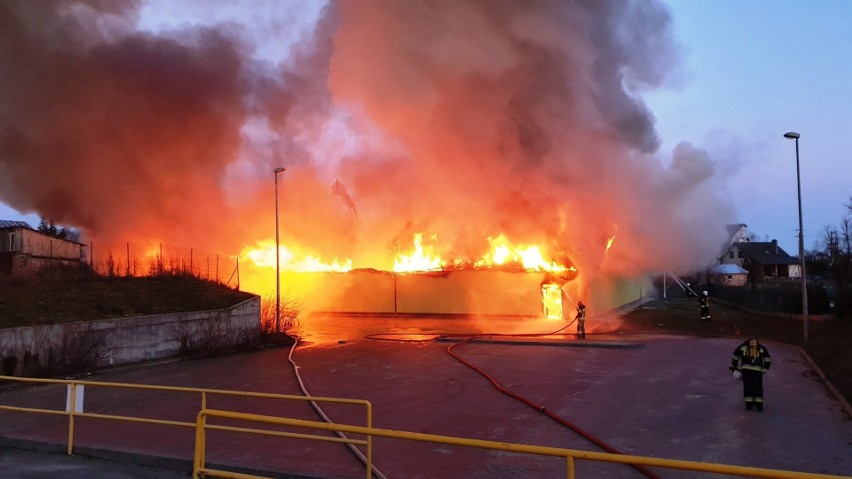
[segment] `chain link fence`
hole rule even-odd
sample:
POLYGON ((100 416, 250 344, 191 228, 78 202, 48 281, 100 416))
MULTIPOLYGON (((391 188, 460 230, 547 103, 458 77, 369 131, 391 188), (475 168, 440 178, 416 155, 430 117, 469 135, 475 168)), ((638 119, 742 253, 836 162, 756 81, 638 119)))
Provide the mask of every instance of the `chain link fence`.
POLYGON ((107 277, 135 277, 154 276, 167 273, 172 274, 191 275, 198 278, 216 282, 236 289, 240 287, 239 268, 239 257, 222 255, 197 249, 159 243, 140 243, 128 242, 122 243, 92 242, 87 246, 86 261, 95 272, 107 277))

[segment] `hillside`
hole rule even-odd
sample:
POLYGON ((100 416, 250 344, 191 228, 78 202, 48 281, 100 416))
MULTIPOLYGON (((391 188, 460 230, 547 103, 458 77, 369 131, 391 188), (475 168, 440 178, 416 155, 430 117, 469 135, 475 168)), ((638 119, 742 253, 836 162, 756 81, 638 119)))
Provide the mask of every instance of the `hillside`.
MULTIPOLYGON (((762 340, 781 342, 802 347, 834 386, 848 401, 852 402, 852 321, 845 319, 809 321, 807 342, 803 341, 804 333, 803 322, 798 319, 787 319, 758 315, 716 302, 711 305, 712 323, 701 323, 697 301, 681 299, 657 299, 625 315, 622 329, 626 332, 644 332, 662 334, 686 334, 700 336, 747 338, 756 337, 762 340)), ((727 368, 728 364, 723 362, 720 367, 727 368)))
POLYGON ((251 293, 237 291, 217 283, 197 279, 190 276, 170 275, 139 278, 106 278, 84 273, 71 274, 65 272, 59 275, 44 275, 22 279, 0 278, 0 328, 19 327, 144 315, 226 308, 252 297, 251 293))

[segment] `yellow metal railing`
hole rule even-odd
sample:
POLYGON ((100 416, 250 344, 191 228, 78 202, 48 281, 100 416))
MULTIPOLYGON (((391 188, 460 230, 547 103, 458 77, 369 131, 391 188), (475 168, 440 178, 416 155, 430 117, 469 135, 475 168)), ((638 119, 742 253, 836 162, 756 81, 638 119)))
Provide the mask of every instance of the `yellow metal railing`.
POLYGON ((495 450, 516 453, 563 457, 566 461, 566 478, 575 479, 575 460, 584 460, 732 475, 746 477, 789 479, 850 479, 852 476, 839 476, 667 459, 519 444, 372 428, 372 404, 365 400, 302 396, 184 387, 85 381, 28 378, 0 376, 0 380, 30 383, 67 385, 67 409, 63 410, 0 405, 0 410, 69 416, 68 455, 73 453, 75 418, 91 418, 195 428, 195 445, 193 461, 193 477, 217 477, 241 479, 258 478, 251 475, 206 468, 206 430, 214 430, 318 440, 364 446, 366 450, 367 479, 372 478, 372 440, 373 436, 495 450), (200 411, 193 422, 145 418, 77 411, 77 393, 87 387, 94 388, 118 388, 200 394, 200 411), (346 425, 210 409, 206 406, 210 395, 217 395, 362 405, 366 408, 366 426, 346 425), (207 417, 212 417, 336 432, 339 437, 333 437, 271 430, 207 424, 207 417), (367 439, 351 439, 341 435, 346 432, 365 436, 367 439))
POLYGON ((390 438, 487 449, 516 453, 564 457, 567 463, 566 474, 568 479, 575 479, 575 467, 573 462, 577 459, 634 465, 762 478, 795 479, 849 479, 849 476, 840 476, 797 472, 679 460, 663 459, 641 456, 594 452, 541 446, 518 444, 401 431, 276 417, 208 409, 199 412, 196 420, 195 449, 193 477, 197 479, 204 477, 218 477, 244 479, 258 477, 205 468, 206 429, 212 428, 207 422, 207 418, 213 417, 296 427, 349 433, 390 438))
MULTIPOLYGON (((194 428, 197 424, 192 421, 183 421, 143 418, 133 416, 92 413, 78 411, 78 395, 82 388, 115 388, 200 394, 200 410, 206 410, 208 397, 214 395, 273 399, 358 405, 363 405, 366 410, 366 419, 367 427, 372 427, 372 404, 366 400, 292 395, 212 389, 171 386, 164 386, 124 383, 30 378, 7 376, 0 375, 0 381, 10 381, 43 384, 67 384, 67 405, 66 410, 0 405, 0 410, 68 416, 69 424, 67 446, 67 455, 73 455, 75 418, 93 418, 194 428)), ((246 432, 264 435, 272 435, 294 437, 303 437, 333 442, 350 442, 366 446, 367 479, 371 478, 372 438, 367 436, 366 440, 354 441, 347 438, 319 436, 222 426, 207 426, 212 429, 246 432)), ((228 476, 232 477, 246 477, 244 476, 228 476)))

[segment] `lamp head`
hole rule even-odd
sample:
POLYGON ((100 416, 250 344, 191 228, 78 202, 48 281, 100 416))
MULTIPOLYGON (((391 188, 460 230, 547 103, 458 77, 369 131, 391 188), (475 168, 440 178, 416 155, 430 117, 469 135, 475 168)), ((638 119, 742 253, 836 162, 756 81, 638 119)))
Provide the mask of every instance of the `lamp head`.
POLYGON ((795 132, 788 132, 784 134, 784 137, 790 139, 798 139, 800 138, 800 134, 795 132))
POLYGON ((278 167, 273 170, 274 174, 277 174, 282 172, 285 171, 285 168, 281 167, 278 167))

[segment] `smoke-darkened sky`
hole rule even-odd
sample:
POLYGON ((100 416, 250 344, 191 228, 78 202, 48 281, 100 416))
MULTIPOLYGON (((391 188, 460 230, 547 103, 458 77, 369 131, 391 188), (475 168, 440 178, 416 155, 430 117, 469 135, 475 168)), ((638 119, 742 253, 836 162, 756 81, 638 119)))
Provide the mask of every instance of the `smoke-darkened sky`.
POLYGON ((706 151, 683 143, 661 157, 655 116, 642 97, 677 80, 685 54, 674 37, 670 9, 658 2, 489 2, 334 2, 300 11, 298 3, 215 2, 199 7, 195 2, 22 2, 0 2, 0 200, 18 211, 37 214, 81 229, 86 237, 115 241, 146 239, 233 253, 273 235, 273 168, 280 166, 282 242, 298 244, 324 257, 351 257, 356 267, 386 267, 394 249, 410 245, 414 233, 422 232, 444 258, 477 259, 488 247, 487 238, 503 233, 515 243, 541 244, 554 259, 568 258, 582 269, 633 273, 702 266, 715 256, 726 237, 724 224, 739 221, 717 163, 706 151), (331 188, 335 178, 343 183, 357 207, 358 218, 331 188), (617 238, 604 263, 604 247, 614 234, 617 238))

